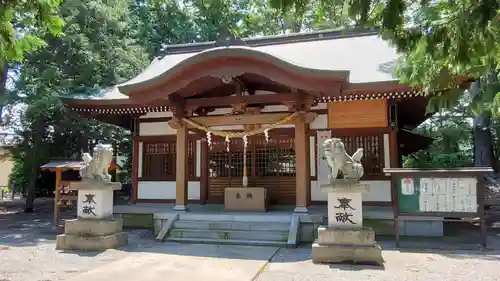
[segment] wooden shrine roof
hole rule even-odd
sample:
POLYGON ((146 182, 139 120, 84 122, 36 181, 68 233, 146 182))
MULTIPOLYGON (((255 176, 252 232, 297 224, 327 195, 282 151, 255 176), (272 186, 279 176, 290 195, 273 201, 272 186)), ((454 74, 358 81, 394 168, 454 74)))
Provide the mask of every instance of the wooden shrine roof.
MULTIPOLYGON (((89 96, 85 95, 66 96, 62 99, 71 111, 124 127, 131 127, 131 116, 137 116, 151 112, 169 111, 167 96, 174 93, 184 98, 197 98, 214 94, 230 95, 218 77, 223 70, 216 69, 221 64, 226 64, 225 74, 233 68, 239 72, 235 76, 250 83, 263 85, 272 92, 293 92, 297 89, 321 94, 316 96, 317 102, 374 99, 411 99, 421 94, 406 85, 399 83, 393 74, 397 55, 396 50, 372 30, 358 29, 312 32, 255 38, 226 40, 191 44, 169 45, 138 75, 126 82, 104 89, 100 92, 89 96), (269 77, 259 71, 270 67, 275 69, 275 77, 269 77), (253 66, 234 68, 237 63, 241 64, 253 63, 253 66), (213 73, 206 70, 214 69, 213 73), (202 69, 197 72, 192 69, 202 69), (160 96, 163 100, 158 102, 160 96)), ((420 117, 416 117, 416 121, 422 121, 420 117)))
POLYGON ((83 166, 84 168, 83 163, 82 161, 70 160, 56 160, 45 164, 40 167, 42 169, 55 169, 74 170, 80 170, 83 166))

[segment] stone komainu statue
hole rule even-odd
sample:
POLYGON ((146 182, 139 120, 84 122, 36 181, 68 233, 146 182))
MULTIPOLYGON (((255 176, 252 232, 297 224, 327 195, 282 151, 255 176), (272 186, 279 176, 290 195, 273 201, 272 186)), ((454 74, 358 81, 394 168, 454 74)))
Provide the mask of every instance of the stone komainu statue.
POLYGON ((363 148, 360 148, 351 156, 348 155, 345 149, 345 147, 341 140, 337 138, 331 138, 324 141, 323 146, 326 159, 331 170, 329 176, 330 181, 337 179, 342 179, 359 180, 363 176, 364 172, 363 167, 361 163, 361 159, 363 155, 363 148), (339 171, 340 171, 343 176, 339 177, 339 171))
POLYGON ((88 153, 83 153, 82 159, 84 163, 84 168, 80 171, 80 175, 84 181, 86 179, 91 179, 109 182, 111 182, 111 177, 108 172, 109 167, 111 163, 113 156, 113 149, 111 145, 107 144, 99 144, 94 147, 92 156, 88 153))

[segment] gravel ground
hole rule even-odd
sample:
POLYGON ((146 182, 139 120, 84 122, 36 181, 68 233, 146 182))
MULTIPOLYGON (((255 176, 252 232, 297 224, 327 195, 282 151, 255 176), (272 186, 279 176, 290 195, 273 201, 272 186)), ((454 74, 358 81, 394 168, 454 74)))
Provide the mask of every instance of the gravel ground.
MULTIPOLYGON (((316 265, 311 262, 311 246, 304 246, 297 249, 280 249, 259 273, 255 280, 261 281, 274 280, 284 281, 291 280, 332 280, 339 281, 346 280, 393 281, 415 281, 419 280, 432 281, 472 280, 477 281, 489 281, 500 280, 500 272, 498 268, 500 259, 500 239, 495 233, 491 233, 488 242, 489 249, 482 252, 469 245, 460 245, 460 240, 447 239, 446 242, 425 240, 415 241, 406 243, 405 250, 397 251, 392 242, 381 242, 384 249, 383 255, 386 261, 385 268, 343 265, 316 265), (418 251, 410 249, 427 249, 440 247, 440 249, 425 251, 418 251), (463 250, 448 250, 459 248, 463 250)), ((67 280, 74 276, 131 256, 138 252, 153 252, 160 253, 172 251, 171 247, 159 247, 159 243, 154 240, 152 233, 146 230, 130 230, 130 244, 121 250, 110 250, 100 253, 90 253, 63 252, 55 250, 55 237, 58 232, 52 228, 50 204, 46 207, 39 208, 40 212, 32 214, 23 214, 12 208, 4 209, 0 213, 0 281, 46 281, 67 280)), ((63 214, 69 218, 72 214, 63 214)), ((192 254, 197 255, 194 248, 192 254)), ((190 254, 182 250, 185 255, 190 254)))
MULTIPOLYGON (((83 253, 55 251, 55 236, 62 231, 52 228, 52 207, 51 202, 43 203, 37 205, 37 212, 29 214, 22 213, 18 206, 11 206, 0 208, 0 281, 48 281, 65 280, 70 277, 126 257, 141 249, 154 246, 155 241, 150 238, 152 234, 144 230, 134 230, 130 232, 130 245, 122 250, 110 250, 100 253, 91 252, 83 253)), ((63 217, 72 217, 72 213, 62 213, 63 217)))
MULTIPOLYGON (((358 280, 381 281, 418 281, 422 280, 429 281, 493 281, 500 280, 500 272, 498 268, 500 259, 500 251, 487 254, 475 254, 470 251, 442 251, 424 252, 384 250, 383 255, 385 262, 385 268, 369 266, 335 265, 317 265, 310 262, 311 252, 311 247, 302 247, 298 249, 281 249, 256 279, 256 281, 267 281, 271 280, 288 281, 303 281, 310 280, 319 281, 323 280, 348 281, 358 280)), ((389 248, 384 245, 384 249, 389 248)))

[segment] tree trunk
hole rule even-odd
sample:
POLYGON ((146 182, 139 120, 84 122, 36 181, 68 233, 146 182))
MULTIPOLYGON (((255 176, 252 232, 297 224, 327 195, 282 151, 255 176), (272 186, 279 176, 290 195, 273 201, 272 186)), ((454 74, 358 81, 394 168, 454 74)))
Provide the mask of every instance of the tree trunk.
MULTIPOLYGON (((490 127, 491 120, 491 116, 489 112, 486 111, 481 114, 473 118, 474 147, 474 163, 476 167, 491 167, 497 171, 497 163, 494 152, 492 135, 490 127)), ((480 93, 480 82, 476 81, 471 85, 470 92, 473 98, 480 93)))
POLYGON ((0 68, 0 124, 2 124, 3 123, 2 118, 3 107, 5 102, 6 95, 6 91, 8 72, 8 67, 7 63, 3 63, 5 64, 0 68))
POLYGON ((34 208, 34 201, 36 196, 37 182, 40 170, 40 157, 38 156, 39 150, 41 146, 43 138, 44 126, 44 121, 42 116, 38 116, 33 125, 33 147, 31 153, 31 158, 32 164, 27 193, 25 205, 25 213, 29 213, 33 212, 34 208))

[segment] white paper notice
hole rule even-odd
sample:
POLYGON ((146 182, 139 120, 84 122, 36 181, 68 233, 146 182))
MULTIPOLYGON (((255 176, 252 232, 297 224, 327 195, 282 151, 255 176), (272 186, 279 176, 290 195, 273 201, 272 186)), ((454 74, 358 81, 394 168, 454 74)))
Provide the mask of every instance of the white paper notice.
POLYGON ((447 193, 451 195, 456 195, 458 190, 459 183, 457 178, 452 178, 449 182, 447 189, 447 193))
POLYGON ((449 180, 445 178, 434 178, 433 181, 433 188, 432 193, 435 194, 442 195, 446 194, 446 189, 447 183, 449 180))
POLYGON ((468 196, 458 195, 457 194, 455 205, 455 211, 458 212, 468 212, 469 206, 469 200, 468 196))
POLYGON ((402 187, 401 191, 403 195, 412 195, 415 193, 414 186, 414 180, 411 178, 402 178, 401 181, 401 187, 402 187))
POLYGON ((419 205, 420 211, 427 212, 431 212, 436 210, 433 209, 437 209, 435 207, 436 204, 434 196, 425 194, 421 194, 419 197, 419 205))
POLYGON ((476 194, 476 192, 477 180, 474 178, 461 178, 459 179, 458 180, 458 193, 463 195, 472 194, 476 194))
POLYGON ((433 179, 431 178, 421 178, 420 181, 420 194, 426 194, 428 195, 432 194, 433 188, 433 179))
POLYGON ((448 196, 443 194, 444 195, 434 195, 436 198, 436 208, 438 212, 446 212, 451 211, 449 205, 448 196))
POLYGON ((448 199, 448 212, 456 212, 459 206, 455 206, 455 205, 457 201, 458 200, 457 195, 453 194, 449 194, 447 195, 448 199))
POLYGON ((465 201, 466 208, 466 212, 477 212, 477 207, 476 196, 472 195, 468 195, 470 196, 466 196, 465 201))

